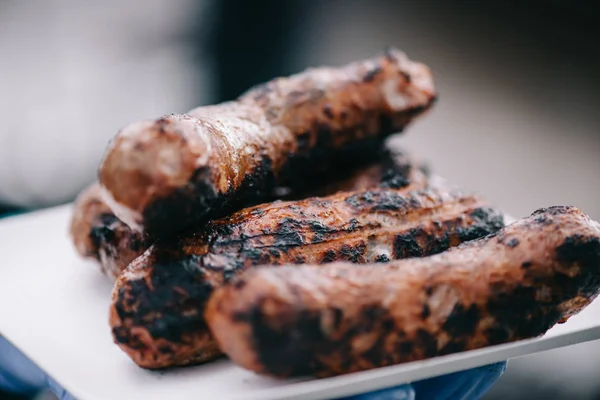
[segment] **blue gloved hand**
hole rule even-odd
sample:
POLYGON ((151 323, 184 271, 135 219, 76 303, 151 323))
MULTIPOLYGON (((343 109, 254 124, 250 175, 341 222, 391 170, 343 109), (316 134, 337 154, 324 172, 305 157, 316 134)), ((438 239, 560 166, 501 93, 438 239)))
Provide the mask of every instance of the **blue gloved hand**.
MULTIPOLYGON (((456 400, 479 399, 500 377, 506 368, 506 362, 477 368, 399 386, 346 398, 346 400, 411 400, 416 399, 439 400, 456 400)), ((0 389, 18 394, 31 395, 46 389, 51 390, 60 400, 76 400, 5 339, 0 336, 0 389)))
POLYGON ((496 382, 506 370, 506 361, 468 370, 445 375, 381 390, 358 395, 345 398, 344 400, 453 400, 473 400, 480 399, 496 382))

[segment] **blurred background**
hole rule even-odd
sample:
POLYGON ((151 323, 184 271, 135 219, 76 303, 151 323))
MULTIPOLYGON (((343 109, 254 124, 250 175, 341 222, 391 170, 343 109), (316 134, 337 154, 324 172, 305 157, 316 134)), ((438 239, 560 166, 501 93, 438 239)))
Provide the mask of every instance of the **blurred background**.
MULTIPOLYGON (((537 208, 557 204, 576 204, 596 219, 600 219, 600 112, 600 69, 599 34, 594 1, 453 1, 349 0, 341 1, 145 0, 86 2, 71 0, 0 0, 0 126, 0 212, 46 207, 71 201, 78 191, 95 179, 96 170, 108 140, 126 123, 234 98, 256 83, 318 65, 338 65, 374 55, 388 44, 405 50, 411 58, 427 63, 434 71, 441 98, 432 113, 409 128, 398 142, 428 158, 436 172, 469 189, 479 192, 517 218, 537 208)), ((600 343, 593 342, 510 361, 508 372, 485 398, 489 399, 562 398, 600 399, 600 381, 595 377, 600 363, 600 343)))

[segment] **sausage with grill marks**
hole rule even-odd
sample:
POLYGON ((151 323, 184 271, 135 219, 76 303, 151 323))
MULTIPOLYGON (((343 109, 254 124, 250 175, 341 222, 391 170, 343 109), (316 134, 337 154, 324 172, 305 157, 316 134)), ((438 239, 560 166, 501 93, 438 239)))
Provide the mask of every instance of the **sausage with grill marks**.
MULTIPOLYGON (((153 243, 148 237, 140 232, 131 229, 117 218, 102 198, 99 185, 95 183, 82 192, 75 202, 70 231, 75 248, 82 257, 97 259, 103 273, 113 279, 132 261, 146 250, 153 243)), ((373 155, 374 159, 353 169, 333 170, 323 176, 316 176, 293 187, 276 187, 272 198, 297 199, 313 196, 325 196, 341 191, 363 190, 379 187, 399 189, 409 185, 413 188, 424 188, 429 178, 428 166, 416 157, 400 149, 389 145, 373 155)))
POLYGON ((600 226, 574 207, 554 207, 540 210, 494 234, 427 258, 394 261, 384 266, 357 266, 341 263, 316 268, 307 266, 270 268, 259 268, 248 272, 214 293, 207 308, 206 319, 222 350, 236 363, 245 368, 261 373, 283 377, 306 375, 328 376, 375 368, 539 336, 557 323, 579 312, 598 295, 600 288, 600 226))
POLYGON ((381 141, 389 134, 400 131, 412 120, 430 107, 436 96, 430 71, 426 66, 409 60, 403 53, 391 48, 379 57, 351 64, 341 68, 317 68, 286 78, 275 79, 242 95, 237 101, 197 108, 186 115, 170 115, 157 120, 134 123, 123 128, 111 142, 99 170, 99 179, 111 208, 120 219, 136 230, 144 230, 159 237, 217 216, 224 215, 245 205, 262 203, 276 185, 295 185, 312 171, 327 171, 343 164, 350 165, 363 155, 368 156, 381 146, 381 141))
POLYGON ((75 248, 80 256, 97 260, 103 273, 114 280, 128 264, 141 254, 151 245, 151 241, 142 233, 132 230, 117 218, 102 198, 99 184, 92 184, 79 195, 75 202, 70 227, 70 235, 75 248))
POLYGON ((269 264, 309 263, 320 264, 343 260, 355 263, 385 262, 391 259, 424 256, 440 252, 464 242, 496 231, 503 226, 503 215, 478 197, 443 188, 431 188, 410 193, 403 189, 380 188, 358 192, 341 192, 331 196, 291 202, 277 202, 245 209, 224 218, 207 223, 204 230, 185 234, 173 240, 160 240, 126 269, 116 282, 110 310, 110 323, 115 341, 140 367, 159 368, 210 360, 220 353, 206 326, 203 314, 206 302, 214 289, 220 287, 241 271, 253 266, 269 264))

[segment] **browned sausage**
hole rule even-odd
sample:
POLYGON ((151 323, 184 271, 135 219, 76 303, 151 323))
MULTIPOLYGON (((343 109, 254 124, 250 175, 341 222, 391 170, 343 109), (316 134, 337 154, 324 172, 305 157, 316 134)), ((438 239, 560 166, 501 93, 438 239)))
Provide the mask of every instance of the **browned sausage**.
POLYGON ((430 71, 426 66, 411 61, 401 52, 391 49, 379 57, 351 64, 342 68, 317 68, 286 78, 279 78, 249 91, 234 102, 198 108, 185 115, 170 115, 157 120, 134 123, 122 129, 110 144, 99 171, 99 179, 105 190, 106 199, 117 216, 133 228, 161 236, 215 216, 223 215, 245 204, 262 202, 274 186, 290 184, 301 180, 311 171, 329 169, 372 153, 387 135, 400 131, 413 119, 431 106, 436 96, 430 71))
MULTIPOLYGON (((102 271, 111 278, 115 278, 130 262, 145 251, 151 244, 151 240, 138 231, 132 230, 117 218, 102 199, 99 184, 93 184, 81 193, 75 203, 70 231, 75 246, 80 256, 98 260, 102 271)), ((315 176, 309 180, 297 183, 294 187, 276 187, 271 198, 298 199, 307 197, 328 195, 341 191, 364 190, 377 187, 398 189, 409 185, 413 188, 424 188, 428 179, 428 167, 417 158, 395 147, 388 145, 379 152, 374 154, 374 160, 354 169, 333 170, 322 176, 315 176)))
POLYGON ((75 247, 78 252, 82 257, 96 259, 99 263, 102 272, 113 279, 132 261, 150 246, 151 242, 142 233, 133 231, 116 217, 102 199, 99 184, 93 184, 82 192, 75 201, 70 227, 70 234, 75 247))
POLYGON ((283 377, 311 374, 322 376, 340 374, 428 358, 541 335, 558 322, 578 313, 598 295, 600 288, 600 226, 574 207, 554 207, 537 211, 527 218, 483 239, 470 242, 436 256, 391 262, 385 266, 355 266, 338 262, 321 268, 301 267, 259 268, 248 272, 214 293, 207 308, 206 318, 222 350, 240 366, 257 372, 283 377))
POLYGON ((410 193, 403 189, 380 188, 362 192, 341 192, 331 196, 291 202, 277 202, 245 209, 225 218, 207 223, 205 229, 170 241, 160 240, 128 267, 118 279, 113 293, 110 321, 115 342, 139 365, 148 368, 160 368, 209 360, 220 354, 205 324, 203 313, 206 302, 213 289, 221 286, 240 271, 256 265, 298 263, 327 263, 342 259, 356 263, 385 262, 391 259, 423 256, 443 251, 462 242, 494 232, 503 226, 503 216, 477 197, 446 189, 429 189, 410 193))

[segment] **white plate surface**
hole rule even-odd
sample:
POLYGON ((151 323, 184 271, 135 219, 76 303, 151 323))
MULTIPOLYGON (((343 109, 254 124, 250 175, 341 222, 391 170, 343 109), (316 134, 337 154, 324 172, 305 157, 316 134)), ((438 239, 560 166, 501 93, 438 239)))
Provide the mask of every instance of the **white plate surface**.
POLYGON ((113 344, 107 321, 111 282, 100 274, 93 263, 80 260, 72 248, 67 233, 70 205, 0 221, 0 332, 74 395, 82 400, 187 399, 327 399, 359 393, 466 369, 519 356, 600 338, 600 302, 596 301, 584 311, 564 324, 556 326, 542 338, 529 340, 332 378, 324 379, 277 380, 258 376, 235 366, 226 359, 200 366, 163 372, 151 372, 138 368, 113 344))

